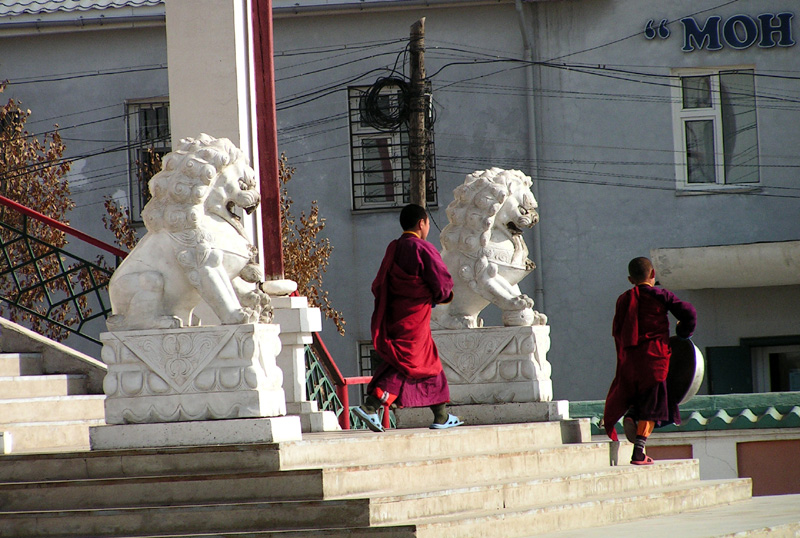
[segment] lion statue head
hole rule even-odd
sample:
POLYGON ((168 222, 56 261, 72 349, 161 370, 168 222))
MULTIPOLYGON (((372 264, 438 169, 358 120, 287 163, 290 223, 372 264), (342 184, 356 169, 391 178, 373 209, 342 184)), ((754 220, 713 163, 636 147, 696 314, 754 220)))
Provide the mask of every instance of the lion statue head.
POLYGON ((530 189, 532 183, 531 178, 516 170, 503 170, 496 167, 467 175, 464 183, 455 189, 453 202, 449 204, 446 211, 449 222, 441 234, 442 245, 447 250, 457 250, 469 255, 480 256, 492 242, 492 234, 498 231, 503 235, 513 236, 521 234, 523 229, 531 227, 538 222, 537 204, 530 189))
POLYGON ((176 232, 200 228, 202 218, 207 215, 216 215, 243 234, 244 232, 239 216, 234 212, 237 206, 249 214, 258 206, 260 199, 256 186, 255 174, 243 152, 225 138, 218 139, 202 133, 199 137, 182 139, 179 148, 165 156, 161 170, 149 182, 150 200, 141 214, 148 230, 154 232, 164 230, 176 232))
POLYGON ((528 250, 522 234, 538 222, 537 203, 531 190, 532 179, 519 171, 492 168, 467 175, 463 184, 454 190, 454 200, 447 208, 448 223, 440 237, 443 247, 442 257, 454 278, 454 300, 443 308, 437 307, 434 311, 434 325, 443 328, 460 328, 479 327, 482 323, 477 314, 491 302, 502 310, 504 325, 527 325, 543 323, 544 316, 532 310, 533 301, 519 290, 518 283, 533 270, 534 264, 528 257, 528 250))

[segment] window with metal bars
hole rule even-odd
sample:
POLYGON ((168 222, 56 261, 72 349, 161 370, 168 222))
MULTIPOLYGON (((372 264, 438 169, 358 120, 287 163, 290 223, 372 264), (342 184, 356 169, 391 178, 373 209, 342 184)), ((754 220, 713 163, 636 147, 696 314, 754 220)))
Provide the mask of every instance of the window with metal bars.
POLYGON ((160 170, 162 158, 171 151, 171 137, 169 121, 169 103, 167 99, 159 99, 143 101, 130 101, 126 103, 127 111, 129 162, 129 180, 131 207, 131 218, 137 222, 141 222, 141 212, 144 206, 150 198, 148 183, 151 178, 160 170))
MULTIPOLYGON (((390 130, 370 123, 363 99, 371 87, 352 87, 348 89, 351 146, 352 196, 354 210, 364 210, 401 207, 410 202, 409 191, 410 163, 408 155, 409 147, 408 126, 403 122, 397 127, 390 130)), ((429 117, 428 126, 426 198, 428 206, 437 206, 437 192, 433 135, 433 125, 429 117)), ((400 106, 401 93, 398 88, 387 86, 382 89, 376 103, 383 110, 390 111, 400 106)))

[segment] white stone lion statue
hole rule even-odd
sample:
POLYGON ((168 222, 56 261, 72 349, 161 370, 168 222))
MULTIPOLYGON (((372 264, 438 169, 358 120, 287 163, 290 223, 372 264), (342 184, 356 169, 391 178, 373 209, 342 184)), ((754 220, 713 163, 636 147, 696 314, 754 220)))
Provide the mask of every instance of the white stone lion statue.
POLYGON ((531 191, 532 179, 519 171, 492 168, 467 175, 464 183, 454 190, 455 199, 446 209, 449 222, 440 235, 443 248, 442 257, 454 279, 454 297, 451 303, 437 306, 432 312, 432 327, 440 329, 476 328, 484 325, 478 314, 491 302, 501 309, 504 326, 524 326, 546 324, 546 316, 533 310, 533 300, 522 292, 517 284, 535 268, 528 256, 528 250, 522 234, 524 229, 530 228, 538 222, 537 203, 531 191))
POLYGON ((256 248, 250 243, 235 208, 251 213, 259 204, 260 196, 256 188, 255 173, 244 154, 227 139, 217 139, 202 133, 198 138, 181 139, 179 148, 164 157, 161 171, 150 180, 149 189, 152 197, 141 213, 148 231, 114 273, 108 285, 113 314, 106 320, 109 331, 176 328, 198 324, 192 311, 204 302, 216 315, 222 324, 270 322, 272 313, 269 296, 256 285, 263 278, 261 269, 255 262, 256 248))

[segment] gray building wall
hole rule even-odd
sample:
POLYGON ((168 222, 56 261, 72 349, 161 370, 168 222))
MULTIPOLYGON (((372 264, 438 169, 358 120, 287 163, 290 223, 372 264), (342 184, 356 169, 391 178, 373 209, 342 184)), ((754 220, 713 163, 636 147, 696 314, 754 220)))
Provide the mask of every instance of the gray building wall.
MULTIPOLYGON (((104 228, 101 218, 105 211, 102 204, 104 196, 128 196, 128 170, 126 101, 167 95, 166 42, 163 27, 117 28, 88 27, 82 30, 73 27, 70 31, 56 33, 31 31, 31 35, 5 35, 0 30, 0 79, 10 81, 1 98, 18 100, 32 112, 26 127, 29 132, 37 135, 50 130, 57 124, 66 148, 65 158, 74 159, 68 179, 76 206, 69 216, 72 225, 89 234, 111 243, 115 237, 104 228)), ((72 244, 94 260, 96 249, 84 249, 78 240, 72 244)))
MULTIPOLYGON (((322 336, 344 373, 355 376, 358 341, 368 340, 372 301, 370 287, 387 243, 400 233, 397 211, 352 212, 347 85, 366 85, 387 74, 403 51, 410 24, 426 16, 426 62, 433 88, 439 205, 431 214, 440 229, 447 224, 444 210, 467 172, 492 166, 519 169, 533 177, 538 186, 544 299, 537 307, 550 317, 552 344, 549 355, 556 398, 576 400, 603 398, 614 373, 614 352, 610 329, 616 297, 627 288, 626 262, 655 248, 703 246, 798 239, 800 232, 797 180, 799 46, 682 52, 682 30, 678 19, 695 13, 697 19, 792 11, 792 1, 742 1, 728 6, 710 1, 572 0, 524 3, 524 12, 533 41, 536 162, 530 159, 525 68, 504 58, 523 58, 524 44, 515 2, 406 4, 410 9, 371 9, 371 2, 347 12, 330 7, 296 13, 276 1, 275 36, 279 145, 297 171, 288 187, 298 213, 317 199, 334 251, 324 280, 334 306, 344 312, 348 332, 341 338, 327 320, 322 336), (745 66, 755 68, 761 187, 747 192, 687 193, 676 191, 670 70, 677 68, 745 66), (648 20, 670 20, 671 38, 647 40, 640 34, 648 20)), ((4 95, 21 99, 34 113, 35 133, 59 122, 70 155, 78 155, 126 141, 122 118, 68 130, 63 127, 122 114, 124 100, 167 94, 167 71, 159 70, 52 82, 12 85, 4 95)), ((166 63, 164 28, 142 28, 112 32, 76 30, 67 33, 8 38, 0 34, 0 78, 40 77, 115 67, 166 63)), ((794 287, 674 291, 697 306, 700 319, 695 341, 699 347, 737 345, 741 338, 800 334, 799 287, 794 287)), ((102 196, 126 187, 125 152, 88 158, 83 167, 73 166, 73 190, 78 206, 70 220, 83 230, 109 240, 100 222, 102 196), (107 167, 120 167, 118 175, 104 176, 107 167)), ((533 275, 522 283, 523 291, 534 296, 533 275)), ((485 313, 487 324, 499 324, 497 312, 485 313)), ((429 238, 440 247, 436 226, 429 238)), ((526 232, 532 248, 535 234, 526 232)))

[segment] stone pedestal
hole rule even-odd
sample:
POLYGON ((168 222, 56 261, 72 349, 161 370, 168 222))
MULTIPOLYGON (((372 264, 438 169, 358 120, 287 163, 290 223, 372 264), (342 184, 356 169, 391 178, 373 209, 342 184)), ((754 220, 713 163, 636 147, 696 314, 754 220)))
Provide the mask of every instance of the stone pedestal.
POLYGON ((106 397, 105 412, 107 424, 156 423, 281 416, 286 413, 281 371, 276 364, 276 357, 281 348, 277 324, 245 324, 158 330, 142 330, 109 332, 101 334, 103 360, 109 368, 103 384, 106 397))
POLYGON ((312 343, 312 332, 318 332, 322 330, 321 314, 319 308, 308 306, 307 297, 278 296, 272 297, 273 321, 280 326, 281 351, 277 358, 277 363, 283 373, 284 379, 283 385, 287 407, 287 414, 299 416, 303 432, 331 431, 340 429, 335 413, 331 411, 320 411, 317 406, 317 402, 308 400, 306 384, 305 346, 312 343))
MULTIPOLYGON (((569 402, 564 399, 545 402, 479 404, 448 404, 448 412, 457 416, 464 421, 466 425, 480 425, 503 424, 554 421, 569 421, 569 402)), ((426 408, 402 408, 394 410, 397 428, 427 428, 431 424, 433 415, 430 409, 426 408)))
MULTIPOLYGON (((550 378, 551 367, 545 358, 550 346, 550 327, 546 325, 535 326, 497 327, 432 331, 450 388, 451 402, 448 407, 449 412, 460 417, 467 425, 517 423, 547 421, 565 421, 569 419, 568 400, 553 401, 552 382, 550 378)), ((428 427, 432 421, 431 411, 427 408, 395 409, 397 428, 411 428, 428 427)))
POLYGON ((450 388, 452 405, 542 402, 550 402, 553 397, 550 365, 545 358, 550 346, 550 327, 546 325, 513 327, 495 327, 449 330, 434 330, 433 334, 450 388))

